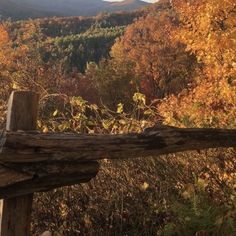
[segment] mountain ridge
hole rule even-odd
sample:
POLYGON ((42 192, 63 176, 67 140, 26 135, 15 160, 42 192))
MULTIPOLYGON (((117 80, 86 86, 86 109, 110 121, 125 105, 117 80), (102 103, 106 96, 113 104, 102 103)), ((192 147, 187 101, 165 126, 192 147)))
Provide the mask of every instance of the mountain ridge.
POLYGON ((41 1, 33 0, 0 0, 0 14, 2 19, 10 17, 14 20, 33 18, 38 18, 56 16, 92 16, 96 15, 101 12, 107 12, 126 11, 135 10, 141 7, 149 6, 149 3, 139 0, 125 0, 121 2, 109 2, 101 0, 51 0, 50 2, 47 0, 39 0, 41 1))

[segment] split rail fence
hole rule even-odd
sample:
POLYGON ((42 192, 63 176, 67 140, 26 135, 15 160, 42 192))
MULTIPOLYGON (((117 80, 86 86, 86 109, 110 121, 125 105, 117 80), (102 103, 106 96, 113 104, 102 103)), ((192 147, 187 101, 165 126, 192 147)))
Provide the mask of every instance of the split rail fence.
POLYGON ((99 160, 106 159, 124 159, 140 157, 145 158, 152 156, 158 157, 159 155, 190 150, 224 147, 236 147, 236 130, 218 129, 186 129, 171 127, 156 127, 148 129, 144 132, 139 134, 135 133, 122 135, 92 135, 72 133, 42 133, 36 130, 39 96, 33 92, 25 91, 16 91, 11 94, 8 105, 6 130, 1 132, 0 143, 1 143, 0 164, 0 199, 4 199, 3 202, 2 219, 0 236, 30 236, 31 212, 34 192, 41 192, 50 190, 58 187, 87 182, 96 176, 99 170, 99 160))

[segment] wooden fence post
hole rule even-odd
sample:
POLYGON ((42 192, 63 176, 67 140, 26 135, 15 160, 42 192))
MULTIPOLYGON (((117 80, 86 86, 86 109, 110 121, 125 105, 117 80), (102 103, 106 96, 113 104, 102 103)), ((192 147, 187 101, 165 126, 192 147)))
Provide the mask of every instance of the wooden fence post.
POLYGON ((0 200, 0 236, 1 234, 1 228, 2 216, 3 204, 3 200, 0 200))
MULTIPOLYGON (((16 91, 12 93, 8 103, 7 122, 6 129, 9 131, 13 131, 22 130, 27 131, 32 130, 36 130, 37 126, 37 120, 38 104, 39 96, 35 93, 27 91, 16 91)), ((32 208, 33 194, 17 197, 3 200, 3 205, 2 220, 1 229, 1 236, 29 236, 30 234, 31 212, 32 208)))

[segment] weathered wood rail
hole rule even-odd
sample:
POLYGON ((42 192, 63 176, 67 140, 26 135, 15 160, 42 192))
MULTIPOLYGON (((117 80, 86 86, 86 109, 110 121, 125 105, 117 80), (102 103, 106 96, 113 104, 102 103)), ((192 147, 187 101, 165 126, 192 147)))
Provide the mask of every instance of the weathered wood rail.
POLYGON ((4 136, 5 141, 0 158, 0 162, 8 165, 13 164, 17 165, 22 163, 34 165, 35 163, 48 162, 55 164, 59 162, 70 162, 106 159, 122 159, 142 157, 157 155, 200 149, 223 147, 232 147, 236 145, 236 130, 206 129, 182 129, 174 128, 155 129, 139 134, 113 135, 91 135, 71 133, 50 133, 28 132, 6 132, 4 136))
POLYGON ((232 130, 206 129, 190 129, 168 128, 164 129, 156 128, 141 134, 113 135, 84 135, 72 133, 58 133, 20 132, 5 132, 4 137, 4 145, 0 159, 0 164, 3 168, 0 169, 2 177, 0 181, 0 198, 6 198, 39 191, 44 191, 61 186, 74 184, 88 181, 95 176, 98 171, 99 167, 97 160, 104 159, 122 159, 153 156, 189 150, 219 147, 231 147, 236 146, 236 132, 232 130))
POLYGON ((1 138, 0 171, 0 198, 4 199, 2 230, 1 236, 26 236, 30 235, 30 218, 33 195, 34 192, 46 191, 58 187, 86 182, 95 177, 99 170, 99 164, 97 161, 103 159, 125 159, 130 158, 156 156, 164 154, 200 149, 223 147, 236 147, 236 130, 218 129, 183 129, 172 127, 153 127, 140 134, 112 135, 87 135, 72 133, 41 133, 36 131, 37 109, 38 98, 36 94, 24 91, 19 91, 12 94, 9 101, 7 125, 6 131, 2 132, 1 138))

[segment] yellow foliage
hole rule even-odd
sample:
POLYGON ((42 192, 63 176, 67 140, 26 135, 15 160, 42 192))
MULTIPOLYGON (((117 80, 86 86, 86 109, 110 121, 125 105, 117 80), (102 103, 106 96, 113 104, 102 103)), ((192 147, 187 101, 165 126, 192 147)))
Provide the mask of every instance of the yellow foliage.
POLYGON ((191 88, 177 96, 173 96, 162 102, 159 108, 161 113, 166 119, 166 123, 184 127, 223 127, 236 128, 236 81, 236 69, 235 65, 236 59, 236 42, 235 37, 236 11, 235 13, 236 4, 234 0, 224 0, 220 1, 208 0, 189 1, 177 0, 173 0, 173 4, 175 9, 179 14, 182 25, 176 33, 175 37, 183 42, 187 44, 187 50, 196 55, 200 63, 202 63, 202 68, 195 79, 196 83, 191 88))

